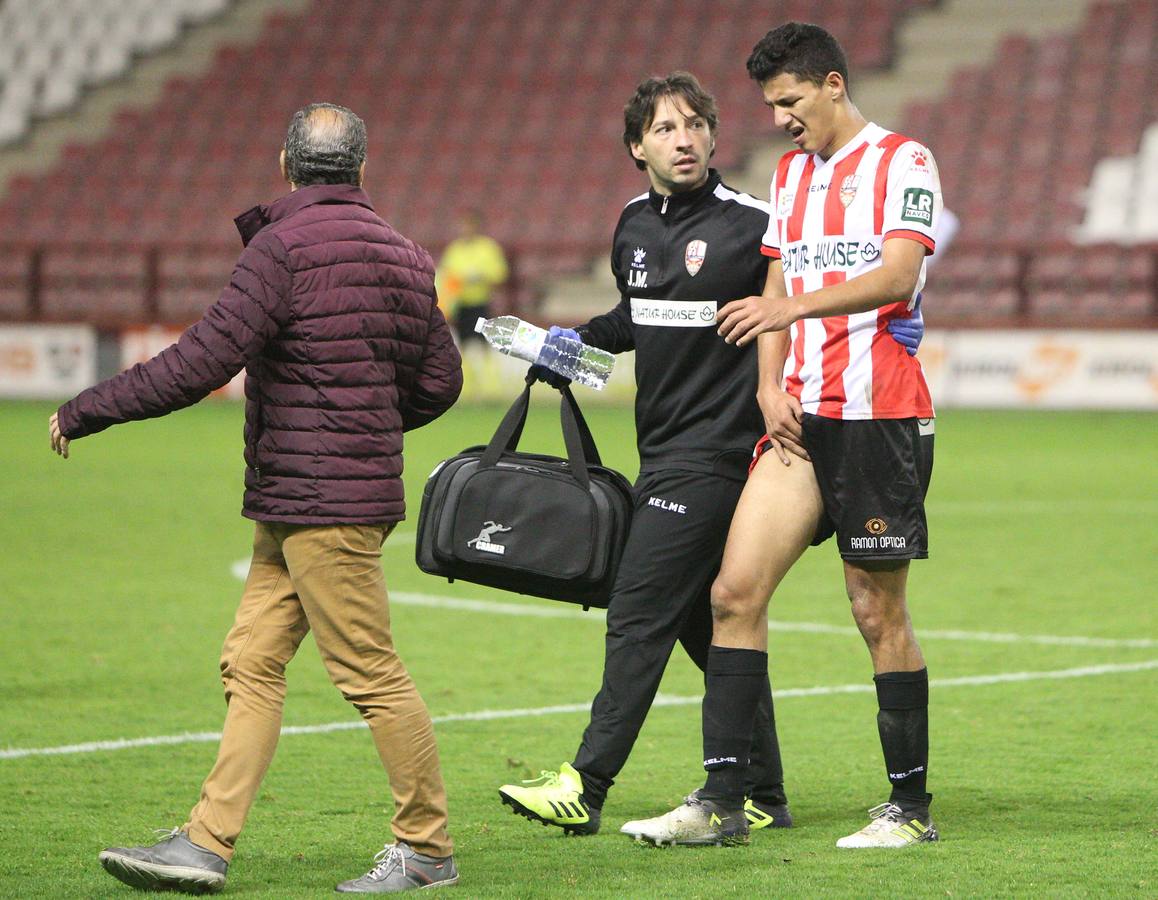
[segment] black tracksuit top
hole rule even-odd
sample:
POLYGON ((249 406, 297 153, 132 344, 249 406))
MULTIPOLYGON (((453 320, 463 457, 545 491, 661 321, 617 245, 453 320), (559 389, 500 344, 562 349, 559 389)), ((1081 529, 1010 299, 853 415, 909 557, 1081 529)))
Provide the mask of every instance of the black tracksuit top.
POLYGON ((756 400, 757 364, 755 341, 743 349, 727 344, 716 332, 715 311, 726 302, 763 292, 768 261, 759 250, 769 217, 768 204, 724 186, 716 170, 710 170, 706 185, 685 194, 664 196, 652 191, 627 203, 614 233, 611 265, 622 298, 617 307, 578 328, 586 342, 614 353, 635 350, 636 398, 635 413, 641 473, 667 469, 707 472, 743 479, 753 446, 765 429, 756 400))

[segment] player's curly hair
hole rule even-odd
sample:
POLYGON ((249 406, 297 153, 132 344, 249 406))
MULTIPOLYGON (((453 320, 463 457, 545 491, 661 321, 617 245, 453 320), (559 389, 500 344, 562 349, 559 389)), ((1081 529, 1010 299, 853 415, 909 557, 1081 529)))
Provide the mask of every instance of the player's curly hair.
POLYGON ((790 22, 771 30, 756 44, 746 64, 749 75, 760 84, 785 72, 819 87, 831 71, 841 74, 847 88, 849 80, 847 59, 839 43, 828 31, 818 25, 790 22))
MULTIPOLYGON (((684 99, 693 112, 705 119, 713 138, 716 134, 719 120, 717 103, 714 97, 702 87, 694 75, 685 71, 675 71, 665 78, 649 77, 640 82, 633 96, 624 107, 624 127, 623 140, 630 156, 632 144, 642 143, 644 131, 652 124, 657 104, 662 97, 678 97, 684 99)), ((638 170, 646 170, 646 163, 631 156, 638 170)))

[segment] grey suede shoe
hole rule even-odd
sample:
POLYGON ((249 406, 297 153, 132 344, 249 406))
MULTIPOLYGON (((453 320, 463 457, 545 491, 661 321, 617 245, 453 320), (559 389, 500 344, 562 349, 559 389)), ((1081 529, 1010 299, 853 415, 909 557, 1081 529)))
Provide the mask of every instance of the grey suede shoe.
POLYGON ((123 848, 109 848, 99 853, 99 860, 106 871, 119 880, 133 887, 152 891, 171 890, 192 894, 215 893, 224 887, 229 862, 216 853, 192 843, 186 834, 175 827, 164 839, 150 846, 123 848))
POLYGON ((455 885, 459 879, 453 856, 438 858, 419 854, 403 841, 388 845, 373 858, 376 864, 365 876, 336 885, 336 891, 358 893, 389 893, 415 889, 432 888, 455 885))

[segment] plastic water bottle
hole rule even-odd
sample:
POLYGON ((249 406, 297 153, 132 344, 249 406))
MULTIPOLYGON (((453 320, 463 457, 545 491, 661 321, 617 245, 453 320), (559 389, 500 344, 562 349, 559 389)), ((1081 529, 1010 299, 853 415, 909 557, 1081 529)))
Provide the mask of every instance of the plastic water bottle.
POLYGON ((547 368, 556 373, 586 386, 599 390, 605 387, 614 365, 614 355, 600 349, 569 338, 557 337, 549 341, 546 330, 513 316, 502 316, 497 318, 477 320, 475 331, 483 335, 489 344, 503 353, 547 368))

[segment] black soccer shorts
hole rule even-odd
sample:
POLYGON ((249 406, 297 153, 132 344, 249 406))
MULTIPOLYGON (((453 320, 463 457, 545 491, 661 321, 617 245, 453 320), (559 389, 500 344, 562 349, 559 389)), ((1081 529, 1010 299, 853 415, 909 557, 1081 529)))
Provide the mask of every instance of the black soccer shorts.
POLYGON ((807 414, 803 418, 804 444, 812 460, 822 498, 824 510, 813 545, 821 543, 836 533, 840 556, 846 560, 922 559, 928 557, 928 536, 924 502, 930 482, 933 462, 934 427, 933 419, 838 420, 807 414))

